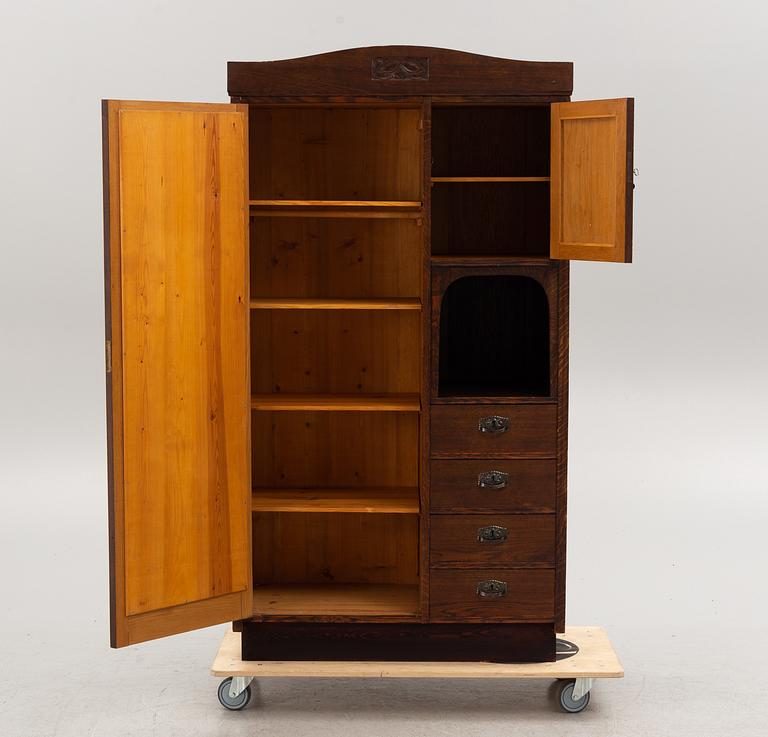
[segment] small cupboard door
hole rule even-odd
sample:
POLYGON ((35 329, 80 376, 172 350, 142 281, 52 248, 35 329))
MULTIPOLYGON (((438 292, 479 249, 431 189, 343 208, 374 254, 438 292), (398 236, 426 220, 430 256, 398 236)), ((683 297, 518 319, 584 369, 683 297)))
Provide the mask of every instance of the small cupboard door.
POLYGON ((107 367, 111 584, 111 643, 117 647, 249 616, 251 604, 247 237, 247 107, 230 105, 105 101, 103 109, 108 363, 107 367))
POLYGON ((550 258, 598 261, 631 262, 632 248, 633 98, 557 103, 551 104, 551 213, 550 258))

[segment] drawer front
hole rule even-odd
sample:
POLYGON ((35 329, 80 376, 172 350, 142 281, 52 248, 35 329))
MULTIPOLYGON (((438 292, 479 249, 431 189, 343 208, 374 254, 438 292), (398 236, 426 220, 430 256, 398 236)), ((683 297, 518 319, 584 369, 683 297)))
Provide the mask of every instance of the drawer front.
POLYGON ((430 522, 430 561, 432 567, 458 567, 539 566, 554 566, 555 550, 555 514, 532 514, 528 515, 432 515, 430 522))
POLYGON ((555 512, 556 464, 554 460, 483 460, 437 460, 431 462, 430 503, 432 513, 467 512, 489 512, 508 513, 531 512, 555 512))
POLYGON ((550 621, 554 619, 554 570, 496 569, 490 568, 479 570, 464 570, 446 569, 432 570, 430 574, 430 622, 501 622, 550 621))
POLYGON ((556 405, 552 404, 508 405, 431 405, 431 448, 433 457, 472 456, 485 458, 527 456, 554 457, 556 449, 556 405))

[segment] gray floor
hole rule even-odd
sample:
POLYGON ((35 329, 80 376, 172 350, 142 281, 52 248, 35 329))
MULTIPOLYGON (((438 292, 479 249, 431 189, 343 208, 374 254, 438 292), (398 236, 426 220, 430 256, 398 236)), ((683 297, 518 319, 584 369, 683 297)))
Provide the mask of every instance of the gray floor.
POLYGON ((765 736, 768 719, 768 703, 760 654, 765 651, 756 632, 739 630, 726 633, 692 629, 681 632, 610 627, 627 672, 626 679, 597 682, 589 708, 580 715, 561 714, 554 709, 549 681, 266 679, 257 684, 254 702, 242 713, 225 712, 215 699, 216 680, 206 673, 224 628, 217 628, 113 652, 104 646, 100 621, 90 623, 84 637, 42 638, 31 633, 16 639, 4 653, 0 694, 0 733, 5 737, 119 737, 152 735, 193 737, 206 735, 345 736, 454 735, 464 737, 495 735, 627 735, 765 736))

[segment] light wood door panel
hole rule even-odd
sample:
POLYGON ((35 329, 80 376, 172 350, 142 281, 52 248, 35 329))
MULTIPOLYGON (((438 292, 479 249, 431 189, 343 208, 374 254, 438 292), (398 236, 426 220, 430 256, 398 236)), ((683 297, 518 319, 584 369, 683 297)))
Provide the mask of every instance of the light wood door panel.
POLYGON ((250 412, 248 351, 247 160, 247 110, 244 106, 110 101, 105 106, 105 148, 107 221, 108 331, 112 344, 112 369, 109 377, 112 588, 112 645, 119 646, 246 616, 250 608, 250 412))
POLYGON ((624 99, 558 103, 551 105, 551 225, 550 258, 599 261, 630 262, 632 240, 633 98, 624 99))

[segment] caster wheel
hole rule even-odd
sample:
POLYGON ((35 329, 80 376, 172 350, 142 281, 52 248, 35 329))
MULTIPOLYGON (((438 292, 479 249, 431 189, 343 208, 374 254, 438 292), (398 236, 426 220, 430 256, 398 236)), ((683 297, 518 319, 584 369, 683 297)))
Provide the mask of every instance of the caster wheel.
POLYGON ((251 687, 249 686, 241 693, 237 696, 232 698, 229 693, 232 677, 228 677, 219 684, 218 691, 218 699, 222 706, 229 710, 241 710, 247 706, 251 698, 251 687))
POLYGON ((589 703, 590 697, 590 692, 586 693, 581 699, 576 700, 572 697, 575 684, 575 680, 564 680, 560 682, 558 690, 558 700, 561 710, 568 713, 578 713, 584 710, 589 703))

